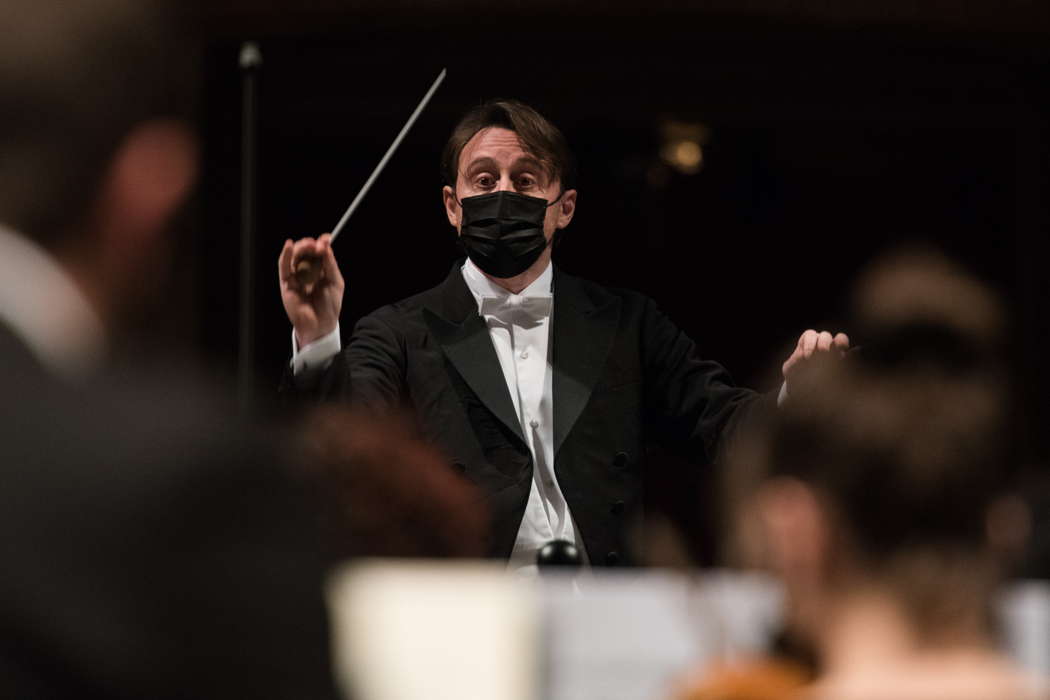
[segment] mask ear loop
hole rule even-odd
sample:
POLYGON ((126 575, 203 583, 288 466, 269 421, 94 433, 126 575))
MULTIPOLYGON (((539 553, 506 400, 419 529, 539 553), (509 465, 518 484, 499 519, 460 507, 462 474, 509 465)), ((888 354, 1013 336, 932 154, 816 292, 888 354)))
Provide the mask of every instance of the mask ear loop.
MULTIPOLYGON (((555 230, 549 243, 552 255, 562 237, 562 233, 565 229, 560 228, 555 230)), ((559 202, 567 191, 563 188, 557 198, 548 204, 547 209, 559 202)))

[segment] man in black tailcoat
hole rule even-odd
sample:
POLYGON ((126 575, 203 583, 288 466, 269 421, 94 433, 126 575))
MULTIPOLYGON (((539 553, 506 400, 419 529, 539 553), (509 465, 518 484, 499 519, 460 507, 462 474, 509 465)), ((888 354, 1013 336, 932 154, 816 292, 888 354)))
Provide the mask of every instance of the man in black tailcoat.
MULTIPOLYGON (((609 288, 570 275, 551 264, 551 242, 573 219, 577 198, 573 158, 560 131, 532 108, 511 99, 485 103, 467 113, 455 128, 443 153, 445 210, 467 254, 440 285, 364 316, 357 324, 347 346, 342 348, 338 323, 344 284, 327 237, 286 242, 278 262, 283 303, 293 327, 293 357, 285 391, 348 401, 382 412, 406 410, 415 416, 424 438, 446 453, 449 463, 487 494, 494 520, 489 540, 489 555, 510 560, 512 568, 530 570, 543 546, 554 539, 571 542, 591 565, 622 565, 631 562, 626 525, 640 510, 644 478, 643 455, 648 445, 659 442, 685 450, 699 463, 709 463, 724 448, 737 422, 764 398, 734 384, 721 365, 701 358, 695 344, 645 296, 629 290, 609 288), (296 266, 306 258, 320 259, 324 275, 317 281, 296 278, 296 266)), ((814 352, 844 352, 848 338, 807 330, 785 367, 785 376, 814 352)))

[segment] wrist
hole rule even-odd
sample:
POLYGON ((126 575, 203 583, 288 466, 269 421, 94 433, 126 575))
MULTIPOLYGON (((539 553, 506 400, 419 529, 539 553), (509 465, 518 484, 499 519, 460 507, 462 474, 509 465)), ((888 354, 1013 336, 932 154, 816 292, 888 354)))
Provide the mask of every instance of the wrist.
POLYGON ((334 324, 328 328, 316 328, 307 330, 298 328, 294 329, 296 341, 300 349, 324 337, 329 334, 336 328, 334 324))

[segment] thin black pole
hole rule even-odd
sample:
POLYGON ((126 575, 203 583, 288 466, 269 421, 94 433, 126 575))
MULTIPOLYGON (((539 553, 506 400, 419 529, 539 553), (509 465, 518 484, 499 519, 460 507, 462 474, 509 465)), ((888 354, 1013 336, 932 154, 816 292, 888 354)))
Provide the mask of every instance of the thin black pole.
POLYGON ((239 59, 242 82, 242 132, 241 155, 240 310, 238 373, 239 398, 241 409, 248 413, 254 402, 254 361, 254 248, 256 229, 256 192, 257 144, 256 139, 257 117, 257 80, 262 58, 258 45, 254 42, 245 42, 241 48, 239 59))

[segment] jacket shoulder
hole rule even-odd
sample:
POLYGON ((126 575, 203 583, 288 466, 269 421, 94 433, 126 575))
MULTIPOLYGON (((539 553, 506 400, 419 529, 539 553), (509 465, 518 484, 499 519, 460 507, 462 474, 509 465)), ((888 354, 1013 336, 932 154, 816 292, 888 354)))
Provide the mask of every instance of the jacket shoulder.
POLYGON ((392 303, 386 304, 366 314, 358 323, 367 320, 380 322, 391 327, 398 328, 421 319, 422 309, 434 306, 439 299, 445 282, 392 303))

